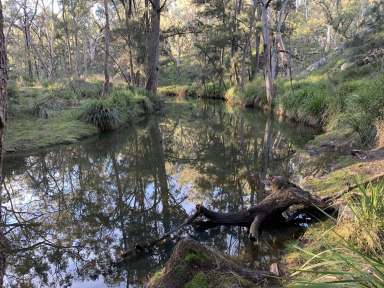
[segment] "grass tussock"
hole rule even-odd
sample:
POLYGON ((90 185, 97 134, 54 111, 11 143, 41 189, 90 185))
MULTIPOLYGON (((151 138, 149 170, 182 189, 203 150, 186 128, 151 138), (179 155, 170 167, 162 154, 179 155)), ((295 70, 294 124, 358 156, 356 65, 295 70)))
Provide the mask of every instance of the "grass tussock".
POLYGON ((107 98, 101 99, 94 99, 84 104, 81 108, 82 112, 79 118, 97 127, 101 131, 109 131, 116 128, 122 124, 135 118, 154 111, 155 110, 153 97, 143 90, 137 89, 133 89, 115 88, 107 98))
POLYGON ((384 287, 384 252, 383 248, 384 208, 384 182, 375 184, 369 184, 368 186, 358 188, 359 196, 349 202, 347 207, 352 213, 352 219, 340 221, 330 229, 318 229, 317 233, 307 235, 309 246, 304 249, 300 248, 297 249, 300 255, 302 265, 292 275, 292 282, 291 287, 384 287), (316 241, 314 237, 320 237, 323 241, 316 241))

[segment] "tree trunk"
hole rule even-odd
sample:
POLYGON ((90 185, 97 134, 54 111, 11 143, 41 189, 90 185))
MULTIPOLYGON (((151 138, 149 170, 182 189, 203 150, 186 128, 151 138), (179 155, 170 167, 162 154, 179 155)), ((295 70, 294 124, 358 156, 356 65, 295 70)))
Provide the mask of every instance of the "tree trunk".
POLYGON ((108 67, 109 57, 110 36, 109 14, 108 4, 108 0, 104 0, 105 20, 106 22, 104 30, 104 42, 105 46, 104 69, 104 82, 102 95, 105 96, 109 93, 109 89, 110 83, 108 67))
POLYGON ((151 0, 152 7, 151 16, 151 24, 150 36, 148 44, 148 58, 147 79, 146 90, 155 94, 157 93, 159 62, 159 57, 160 35, 160 15, 161 9, 160 4, 160 0, 151 0))
POLYGON ((260 0, 261 11, 262 17, 262 22, 263 26, 262 28, 263 32, 264 48, 264 54, 265 60, 264 67, 265 71, 266 91, 268 104, 271 109, 274 96, 275 91, 274 82, 272 71, 272 67, 271 42, 270 36, 269 17, 269 7, 267 6, 268 2, 266 4, 260 0))
MULTIPOLYGON (((2 9, 2 1, 0 0, 0 183, 3 183, 2 174, 4 149, 3 148, 3 137, 5 126, 6 120, 7 98, 7 56, 3 26, 4 21, 2 9)), ((6 260, 7 242, 4 233, 3 228, 0 228, 0 287, 3 287, 3 279, 5 274, 6 268, 6 260)), ((3 224, 3 217, 2 213, 1 196, 0 198, 0 223, 3 224)), ((2 224, 1 227, 5 227, 2 224)))
POLYGON ((124 2, 125 19, 126 31, 127 37, 126 42, 127 40, 128 52, 129 58, 130 80, 131 84, 135 82, 134 79, 135 75, 133 63, 133 57, 131 39, 131 34, 129 30, 129 20, 131 16, 132 12, 131 1, 127 1, 130 3, 124 2))
POLYGON ((30 30, 29 32, 30 26, 28 18, 27 9, 25 5, 23 9, 24 11, 23 27, 24 37, 25 47, 27 67, 27 79, 30 81, 34 80, 33 79, 33 72, 31 51, 30 30))
MULTIPOLYGON (((286 18, 288 12, 287 9, 288 4, 288 0, 284 0, 281 5, 281 7, 278 13, 276 29, 275 41, 275 45, 279 58, 276 59, 279 60, 283 67, 284 72, 287 79, 290 79, 290 70, 291 72, 290 66, 289 68, 290 63, 287 56, 288 55, 286 50, 285 47, 282 34, 282 27, 286 18)), ((276 75, 274 78, 275 80, 278 73, 278 71, 276 71, 276 75)), ((277 67, 278 69, 278 63, 277 65, 276 63, 277 67)))
POLYGON ((69 35, 68 23, 66 17, 66 0, 63 0, 62 4, 63 6, 62 11, 62 15, 64 27, 64 30, 66 38, 66 46, 67 50, 68 60, 69 69, 66 69, 70 71, 69 72, 68 74, 72 77, 73 70, 73 66, 71 52, 70 36, 69 35))

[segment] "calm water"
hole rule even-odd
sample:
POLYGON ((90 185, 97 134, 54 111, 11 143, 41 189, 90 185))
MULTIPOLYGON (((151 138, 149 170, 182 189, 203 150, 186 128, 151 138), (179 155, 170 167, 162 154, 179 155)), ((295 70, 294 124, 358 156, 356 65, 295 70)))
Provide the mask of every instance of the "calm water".
MULTIPOLYGON (((6 281, 9 285, 28 287, 142 287, 150 275, 168 259, 175 241, 170 241, 138 259, 133 260, 123 267, 111 271, 110 264, 121 251, 132 248, 135 244, 158 237, 181 223, 185 216, 193 210, 195 204, 200 203, 221 211, 237 211, 259 201, 264 196, 262 181, 268 174, 290 175, 290 160, 295 149, 302 146, 314 136, 313 131, 296 125, 275 122, 256 112, 229 111, 224 105, 200 102, 188 103, 171 103, 163 116, 151 118, 136 127, 130 127, 89 139, 77 144, 56 147, 25 155, 8 155, 5 164, 5 180, 2 186, 3 204, 7 209, 6 215, 7 233, 13 251, 10 257, 6 281)), ((232 255, 246 254, 258 266, 266 265, 279 255, 279 246, 273 236, 256 250, 247 251, 245 230, 238 228, 218 228, 202 232, 190 230, 187 235, 232 255)))

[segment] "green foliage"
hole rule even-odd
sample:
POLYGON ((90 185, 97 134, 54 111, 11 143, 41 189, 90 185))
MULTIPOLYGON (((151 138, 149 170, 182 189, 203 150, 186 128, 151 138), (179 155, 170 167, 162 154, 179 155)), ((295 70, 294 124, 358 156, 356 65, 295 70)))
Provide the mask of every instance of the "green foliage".
POLYGON ((154 97, 144 90, 131 88, 133 89, 113 89, 108 97, 104 99, 93 100, 83 105, 82 110, 81 119, 96 126, 101 131, 106 131, 115 129, 121 124, 141 115, 153 112, 156 104, 154 97))
POLYGON ((246 106, 253 106, 254 99, 258 98, 258 104, 261 106, 265 105, 267 102, 265 86, 264 82, 262 78, 258 78, 245 84, 243 89, 240 87, 235 86, 228 89, 225 94, 225 97, 228 102, 232 104, 246 106))
POLYGON ((94 100, 87 104, 81 117, 85 122, 92 124, 98 128, 102 132, 111 130, 115 129, 118 125, 119 121, 119 116, 118 112, 115 108, 108 105, 109 104, 102 100, 94 100))
POLYGON ((91 82, 92 81, 78 80, 73 80, 68 83, 68 85, 74 93, 76 93, 79 97, 84 98, 96 98, 100 96, 101 96, 103 87, 103 82, 99 81, 95 81, 91 82))
POLYGON ((194 86, 182 85, 172 85, 170 86, 164 86, 159 88, 158 91, 159 94, 164 96, 173 97, 191 97, 195 96, 193 92, 194 92, 194 86))
POLYGON ((350 238, 359 248, 367 253, 378 253, 382 254, 384 251, 383 241, 384 221, 384 182, 373 185, 374 184, 370 184, 366 187, 360 186, 358 190, 360 197, 357 199, 352 199, 349 206, 354 215, 354 227, 353 232, 350 238))
POLYGON ((327 116, 328 101, 328 94, 326 81, 319 77, 309 77, 305 79, 294 81, 291 88, 288 83, 280 86, 285 90, 281 90, 282 95, 278 101, 286 112, 295 120, 314 125, 321 125, 324 123, 327 116))
POLYGON ((354 216, 351 226, 347 226, 347 236, 341 235, 338 230, 349 224, 343 221, 336 227, 322 232, 321 239, 328 239, 328 243, 323 243, 317 252, 299 248, 299 251, 309 259, 292 275, 295 279, 291 287, 384 287, 383 234, 384 220, 384 182, 376 184, 370 184, 365 187, 359 187, 360 197, 351 201, 348 205, 352 211, 354 216))
POLYGON ((196 93, 198 98, 217 99, 224 99, 224 96, 226 88, 222 85, 215 83, 209 83, 197 89, 196 93))
POLYGON ((192 280, 185 284, 184 288, 208 288, 209 286, 209 282, 207 277, 203 272, 199 272, 194 276, 192 280))
POLYGON ((7 90, 8 95, 9 99, 15 98, 16 97, 18 92, 17 85, 15 81, 8 81, 7 90))
MULTIPOLYGON (((175 63, 169 62, 160 66, 159 77, 159 82, 160 86, 186 85, 190 85, 194 82, 198 80, 200 75, 199 70, 196 64, 189 57, 185 57, 181 59, 178 69, 175 63)), ((161 61, 164 62, 164 60, 161 61)))
POLYGON ((345 121, 349 125, 359 134, 363 143, 368 144, 373 142, 376 136, 375 120, 383 115, 384 111, 383 109, 384 105, 384 93, 382 88, 384 84, 384 77, 382 76, 377 79, 366 79, 363 84, 346 98, 345 121))
POLYGON ((188 264, 193 266, 196 265, 200 265, 200 266, 209 261, 209 260, 206 255, 203 254, 195 250, 190 249, 187 253, 184 259, 188 264))

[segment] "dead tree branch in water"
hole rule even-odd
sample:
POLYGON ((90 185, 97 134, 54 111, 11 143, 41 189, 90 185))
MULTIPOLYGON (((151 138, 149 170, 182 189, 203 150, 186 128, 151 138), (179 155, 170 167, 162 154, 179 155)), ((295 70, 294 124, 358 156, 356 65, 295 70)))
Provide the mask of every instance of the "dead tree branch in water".
POLYGON ((185 227, 191 225, 196 225, 206 228, 223 225, 228 226, 239 226, 249 228, 249 238, 254 241, 258 239, 262 230, 270 225, 279 223, 283 225, 294 219, 294 215, 304 213, 310 217, 315 218, 325 217, 325 215, 336 211, 331 198, 326 198, 322 199, 313 195, 290 182, 284 177, 276 176, 270 178, 269 182, 272 192, 258 204, 246 210, 235 213, 222 213, 213 211, 208 209, 202 205, 196 205, 196 211, 191 215, 179 226, 175 229, 165 234, 161 237, 143 244, 138 244, 131 250, 125 252, 122 256, 125 259, 141 253, 157 245, 170 238, 180 235, 185 227), (287 218, 283 217, 283 212, 292 216, 287 218))

